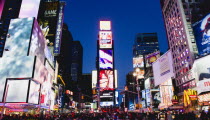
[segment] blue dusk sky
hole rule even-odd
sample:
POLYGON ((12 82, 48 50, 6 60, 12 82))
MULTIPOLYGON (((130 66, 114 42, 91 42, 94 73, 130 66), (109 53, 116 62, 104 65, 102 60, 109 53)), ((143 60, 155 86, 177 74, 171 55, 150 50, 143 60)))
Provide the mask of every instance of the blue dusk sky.
POLYGON ((118 88, 122 89, 125 84, 126 78, 126 74, 133 70, 132 61, 132 47, 134 43, 136 33, 149 33, 158 32, 158 39, 161 52, 166 52, 168 48, 163 20, 159 0, 105 0, 65 0, 66 4, 64 14, 64 22, 67 23, 70 32, 71 32, 74 39, 80 41, 83 47, 83 73, 91 73, 92 70, 96 70, 95 62, 96 58, 97 50, 97 38, 99 31, 99 20, 110 20, 112 23, 112 28, 114 44, 114 53, 115 67, 118 71, 118 88))

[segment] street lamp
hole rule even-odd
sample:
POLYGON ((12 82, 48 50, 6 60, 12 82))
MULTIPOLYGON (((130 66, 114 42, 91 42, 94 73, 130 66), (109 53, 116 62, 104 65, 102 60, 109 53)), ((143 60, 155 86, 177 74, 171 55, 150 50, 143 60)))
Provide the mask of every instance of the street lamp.
POLYGON ((143 74, 141 72, 139 68, 136 68, 135 72, 133 72, 133 76, 137 77, 136 78, 137 88, 136 86, 138 97, 138 101, 139 111, 139 113, 141 109, 140 108, 140 88, 138 80, 139 78, 143 78, 143 74))

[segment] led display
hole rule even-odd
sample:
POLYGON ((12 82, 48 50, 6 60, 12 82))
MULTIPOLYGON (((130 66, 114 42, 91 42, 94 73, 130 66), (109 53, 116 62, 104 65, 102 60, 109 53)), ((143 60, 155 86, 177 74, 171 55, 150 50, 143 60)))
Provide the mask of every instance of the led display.
POLYGON ((7 93, 6 102, 27 102, 27 99, 29 80, 8 80, 7 85, 9 85, 7 93))
POLYGON ((99 65, 100 69, 113 69, 113 51, 111 50, 99 50, 99 65))
POLYGON ((30 80, 30 86, 28 99, 28 103, 37 104, 38 104, 39 100, 39 95, 40 91, 39 93, 40 89, 40 84, 39 83, 32 80, 30 80))
POLYGON ((57 1, 55 2, 43 2, 40 4, 40 8, 38 17, 38 21, 43 34, 46 39, 47 45, 50 46, 54 46, 55 40, 56 30, 58 18, 59 6, 59 2, 57 1))
POLYGON ((113 70, 100 70, 99 77, 99 81, 100 91, 109 90, 113 90, 113 78, 114 80, 113 70))
POLYGON ((27 78, 32 77, 34 62, 35 57, 33 56, 19 56, 17 57, 4 57, 0 58, 0 89, 0 101, 2 101, 3 94, 5 86, 6 80, 8 78, 27 78))
POLYGON ((94 70, 92 72, 92 88, 95 88, 97 83, 97 72, 98 71, 94 70))
POLYGON ((202 19, 202 20, 197 22, 193 24, 193 28, 196 41, 196 42, 198 49, 200 55, 201 53, 201 55, 206 53, 210 53, 210 14, 207 15, 207 16, 202 19))
POLYGON ((34 23, 31 39, 30 46, 29 55, 40 57, 38 58, 41 60, 42 64, 44 64, 45 56, 45 54, 43 54, 47 46, 46 47, 46 42, 41 30, 36 19, 34 19, 34 23))
POLYGON ((54 73, 55 75, 54 71, 55 72, 54 69, 54 67, 53 69, 51 65, 50 65, 48 61, 46 61, 45 64, 45 68, 46 68, 48 72, 53 78, 54 80, 54 73))
POLYGON ((144 63, 143 56, 141 56, 133 58, 133 68, 142 67, 144 67, 144 63))
POLYGON ((4 4, 5 4, 5 0, 0 0, 0 20, 2 15, 4 4))
POLYGON ((34 76, 34 80, 40 83, 43 83, 46 78, 46 77, 48 73, 47 74, 47 70, 44 65, 44 63, 43 65, 41 61, 37 56, 35 64, 34 76))
POLYGON ((111 21, 100 21, 100 30, 111 30, 111 21))
POLYGON ((110 101, 106 102, 100 102, 100 106, 113 106, 114 104, 114 102, 110 101))
POLYGON ((145 59, 146 57, 146 67, 148 67, 152 65, 152 63, 156 61, 160 56, 160 52, 158 51, 153 53, 152 53, 148 55, 146 55, 145 59))
POLYGON ((99 44, 100 48, 112 48, 112 32, 110 31, 100 31, 99 34, 99 44))
POLYGON ((33 17, 37 18, 39 8, 40 0, 22 0, 21 8, 20 9, 19 18, 22 18, 33 17))
POLYGON ((29 45, 31 34, 34 18, 24 18, 20 19, 12 19, 10 23, 8 32, 7 36, 4 50, 3 55, 3 57, 12 56, 27 56, 29 48, 29 45))

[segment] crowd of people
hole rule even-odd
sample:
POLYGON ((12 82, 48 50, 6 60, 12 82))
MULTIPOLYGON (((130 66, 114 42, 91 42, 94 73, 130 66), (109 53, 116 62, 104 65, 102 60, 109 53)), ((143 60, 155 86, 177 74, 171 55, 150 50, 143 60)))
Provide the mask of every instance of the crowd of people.
POLYGON ((206 113, 205 111, 202 111, 199 116, 192 112, 185 113, 177 111, 165 111, 163 112, 148 112, 144 113, 128 112, 112 112, 94 113, 76 113, 72 112, 67 114, 46 115, 33 115, 27 114, 19 115, 15 114, 11 115, 4 115, 2 119, 3 120, 210 120, 210 111, 206 113))

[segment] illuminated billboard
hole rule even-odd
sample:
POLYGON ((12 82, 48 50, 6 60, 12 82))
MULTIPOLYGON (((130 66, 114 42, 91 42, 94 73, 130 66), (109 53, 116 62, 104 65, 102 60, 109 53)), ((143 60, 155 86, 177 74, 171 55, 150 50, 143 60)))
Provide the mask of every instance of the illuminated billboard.
POLYGON ((5 0, 0 0, 0 20, 2 15, 2 14, 5 2, 5 0))
POLYGON ((112 32, 110 31, 99 31, 99 47, 102 48, 112 48, 112 32))
POLYGON ((11 21, 9 27, 8 34, 6 40, 5 46, 4 48, 3 57, 12 56, 27 56, 28 54, 30 38, 32 33, 32 29, 34 18, 24 18, 20 19, 11 19, 11 21))
POLYGON ((45 53, 45 49, 47 49, 46 42, 41 30, 35 18, 34 20, 33 30, 32 32, 30 46, 29 55, 34 56, 38 56, 42 63, 43 64, 44 64, 45 58, 45 54, 42 53, 45 53))
POLYGON ((206 16, 201 20, 197 22, 192 25, 193 27, 195 37, 197 46, 198 48, 199 54, 201 54, 210 53, 210 14, 209 14, 206 16))
POLYGON ((99 83, 100 91, 109 90, 113 90, 113 83, 114 77, 113 70, 100 70, 99 75, 99 83))
POLYGON ((39 100, 39 95, 40 91, 39 93, 40 89, 40 84, 32 80, 30 82, 30 86, 28 98, 28 103, 37 104, 38 104, 39 100))
POLYGON ((35 57, 33 56, 19 56, 17 57, 4 57, 0 58, 0 89, 0 103, 2 100, 3 94, 5 86, 6 80, 8 78, 28 78, 32 77, 34 64, 35 57))
POLYGON ((156 61, 160 56, 160 52, 158 51, 153 53, 152 53, 148 55, 147 54, 145 58, 146 60, 146 67, 148 67, 152 65, 152 63, 156 61))
POLYGON ((9 80, 7 81, 7 85, 9 85, 7 93, 6 102, 27 102, 27 98, 28 90, 29 80, 17 80, 13 79, 15 80, 9 80))
POLYGON ((63 12, 64 14, 64 8, 65 2, 60 2, 59 11, 58 16, 58 20, 57 25, 55 38, 54 49, 54 54, 56 57, 59 53, 60 55, 60 51, 61 41, 62 33, 63 23, 64 17, 63 12))
POLYGON ((19 18, 36 17, 35 18, 37 19, 39 8, 40 0, 22 0, 21 8, 20 9, 19 18))
POLYGON ((144 67, 144 63, 143 56, 141 56, 133 58, 133 68, 142 67, 144 67))
POLYGON ((38 17, 38 21, 41 29, 44 36, 45 38, 46 36, 46 41, 48 46, 54 46, 56 33, 58 19, 59 7, 60 6, 59 1, 55 1, 57 2, 43 2, 40 4, 40 8, 38 17))
POLYGON ((152 65, 154 77, 154 82, 155 86, 159 85, 164 82, 170 79, 172 78, 170 77, 174 77, 173 66, 172 67, 173 63, 173 60, 171 51, 170 50, 168 51, 155 61, 152 65))
POLYGON ((99 68, 102 69, 113 69, 113 50, 99 50, 99 68))
POLYGON ((210 63, 209 58, 210 60, 210 55, 206 56, 195 60, 195 62, 194 63, 192 69, 195 74, 195 79, 197 80, 196 84, 197 82, 197 89, 198 93, 205 92, 206 92, 210 90, 210 63))
POLYGON ((100 30, 111 30, 111 21, 100 21, 100 30))
POLYGON ((92 88, 95 88, 97 83, 97 72, 98 71, 94 70, 92 72, 92 88))

